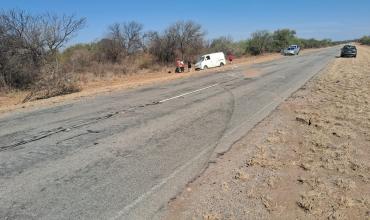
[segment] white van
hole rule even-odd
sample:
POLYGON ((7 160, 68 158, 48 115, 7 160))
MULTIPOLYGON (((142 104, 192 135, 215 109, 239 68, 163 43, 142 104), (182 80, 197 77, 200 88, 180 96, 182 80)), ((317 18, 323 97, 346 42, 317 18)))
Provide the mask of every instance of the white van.
POLYGON ((226 61, 225 56, 223 52, 219 52, 215 53, 208 54, 201 56, 195 65, 195 69, 205 69, 209 68, 218 67, 222 66, 226 64, 226 61))

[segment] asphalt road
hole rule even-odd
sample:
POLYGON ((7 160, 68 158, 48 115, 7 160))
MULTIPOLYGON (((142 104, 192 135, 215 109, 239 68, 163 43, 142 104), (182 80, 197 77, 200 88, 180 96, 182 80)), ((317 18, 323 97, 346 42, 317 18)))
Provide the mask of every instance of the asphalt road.
POLYGON ((328 64, 338 54, 338 48, 329 48, 320 51, 254 65, 246 70, 244 66, 236 66, 231 70, 203 75, 145 87, 138 89, 107 94, 53 107, 11 114, 0 118, 0 219, 146 219, 159 218, 167 203, 173 197, 206 166, 209 160, 216 155, 225 151, 251 128, 268 114, 284 99, 300 87, 310 78, 328 64), (258 73, 258 77, 245 77, 251 67, 258 73))

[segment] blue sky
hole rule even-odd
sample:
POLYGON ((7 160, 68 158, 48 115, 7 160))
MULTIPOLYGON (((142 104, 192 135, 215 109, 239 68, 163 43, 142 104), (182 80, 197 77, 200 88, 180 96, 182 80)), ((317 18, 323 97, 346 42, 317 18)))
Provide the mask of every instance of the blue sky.
POLYGON ((320 39, 325 38, 336 40, 352 39, 370 34, 370 0, 364 0, 247 0, 189 0, 185 1, 153 0, 141 0, 131 1, 107 0, 103 1, 83 0, 0 0, 0 9, 6 9, 17 8, 26 10, 34 14, 49 12, 60 14, 74 14, 78 16, 87 18, 87 27, 78 34, 72 43, 93 41, 104 37, 108 26, 113 23, 135 20, 143 24, 146 30, 162 30, 172 23, 178 20, 192 20, 202 25, 206 31, 208 39, 223 36, 231 36, 234 40, 247 39, 251 33, 257 30, 274 30, 280 28, 288 28, 295 29, 299 37, 308 38, 312 37, 320 39))

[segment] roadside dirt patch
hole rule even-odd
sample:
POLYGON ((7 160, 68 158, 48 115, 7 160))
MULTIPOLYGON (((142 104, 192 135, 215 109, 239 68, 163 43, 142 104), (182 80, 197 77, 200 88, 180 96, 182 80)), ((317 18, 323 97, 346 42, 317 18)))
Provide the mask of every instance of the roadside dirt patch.
POLYGON ((260 76, 262 73, 260 70, 256 69, 249 68, 251 69, 247 69, 244 74, 245 77, 248 78, 254 78, 260 76))
POLYGON ((251 131, 228 152, 218 159, 195 181, 187 186, 189 190, 185 191, 169 204, 167 219, 370 219, 370 47, 358 46, 359 52, 357 59, 347 59, 337 58, 328 67, 282 104, 274 112, 251 131))

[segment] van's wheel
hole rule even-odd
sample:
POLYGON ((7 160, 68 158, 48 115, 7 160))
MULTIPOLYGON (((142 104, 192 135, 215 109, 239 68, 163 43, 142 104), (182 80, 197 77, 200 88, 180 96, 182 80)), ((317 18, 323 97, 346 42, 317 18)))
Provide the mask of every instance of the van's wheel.
POLYGON ((208 66, 206 64, 203 68, 204 70, 208 69, 208 66))
POLYGON ((220 67, 224 66, 224 63, 221 62, 220 65, 220 67))

